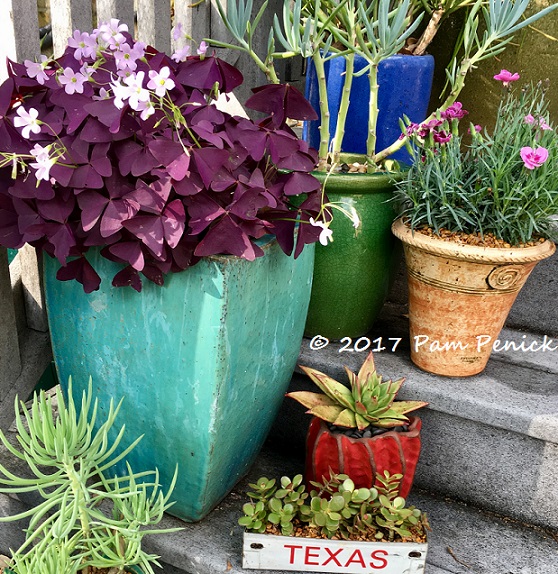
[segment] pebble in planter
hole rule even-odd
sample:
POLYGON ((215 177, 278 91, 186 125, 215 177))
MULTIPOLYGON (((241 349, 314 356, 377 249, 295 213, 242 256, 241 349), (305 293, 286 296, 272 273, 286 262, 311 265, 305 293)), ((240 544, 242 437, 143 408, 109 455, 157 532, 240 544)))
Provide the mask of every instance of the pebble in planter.
POLYGON ((45 500, 21 514, 0 518, 3 522, 30 518, 25 541, 0 572, 8 574, 154 574, 152 564, 158 564, 157 557, 142 550, 142 538, 147 534, 171 532, 181 529, 154 529, 170 506, 169 500, 173 484, 166 494, 159 488, 157 471, 133 473, 128 465, 128 474, 118 477, 110 475, 108 469, 137 445, 139 438, 117 456, 114 451, 123 438, 124 427, 113 441, 107 437, 121 406, 111 404, 110 413, 97 431, 92 427, 99 411, 97 401, 92 401, 91 380, 87 394, 83 393, 79 416, 72 395, 70 382, 67 403, 58 389, 54 400, 43 392, 35 396, 29 409, 22 403, 22 414, 16 409, 17 439, 20 451, 14 447, 0 430, 0 439, 9 452, 29 465, 29 478, 16 476, 0 464, 0 493, 34 492, 45 500))
POLYGON ((243 506, 244 516, 239 519, 239 524, 245 527, 243 554, 243 568, 250 568, 326 572, 364 573, 380 569, 385 574, 400 574, 404 572, 417 572, 425 568, 426 552, 426 531, 429 527, 425 514, 411 506, 406 508, 405 499, 398 495, 401 476, 386 474, 377 476, 378 488, 357 488, 352 480, 345 475, 330 474, 329 479, 312 484, 317 488, 307 493, 300 474, 292 478, 282 477, 278 489, 275 481, 263 477, 250 486, 254 491, 247 494, 253 501, 243 506))
POLYGON ((420 434, 421 422, 418 417, 407 418, 406 414, 428 404, 421 401, 394 401, 405 379, 382 381, 382 377, 377 374, 372 353, 370 353, 356 375, 347 369, 350 387, 336 381, 322 372, 306 367, 300 367, 325 394, 301 391, 286 394, 310 409, 308 413, 314 415, 308 432, 306 446, 306 482, 321 480, 332 471, 348 474, 358 487, 372 487, 376 474, 387 471, 391 474, 402 473, 401 495, 406 498, 411 487, 420 452, 420 434))

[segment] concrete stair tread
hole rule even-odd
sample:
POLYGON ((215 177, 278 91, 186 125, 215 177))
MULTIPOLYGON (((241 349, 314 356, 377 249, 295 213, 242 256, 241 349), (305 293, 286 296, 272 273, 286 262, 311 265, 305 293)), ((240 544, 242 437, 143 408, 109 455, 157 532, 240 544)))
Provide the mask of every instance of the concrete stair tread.
MULTIPOLYGON (((552 533, 495 516, 466 505, 431 495, 424 491, 416 491, 410 497, 410 502, 428 513, 433 530, 429 535, 429 545, 426 574, 558 574, 558 542, 552 533)), ((192 574, 213 574, 221 572, 232 574, 248 573, 263 574, 264 571, 242 569, 242 528, 236 524, 246 497, 247 484, 263 476, 278 478, 283 475, 293 475, 302 471, 302 464, 291 457, 286 457, 265 448, 247 477, 234 490, 206 519, 196 524, 185 524, 173 517, 166 517, 163 526, 183 525, 186 529, 177 533, 149 539, 149 549, 160 555, 165 562, 192 574)))
MULTIPOLYGON (((377 340, 380 336, 385 350, 376 354, 376 363, 378 370, 384 377, 393 378, 405 376, 406 382, 399 395, 400 399, 421 399, 429 402, 431 409, 523 434, 552 443, 558 442, 558 336, 546 335, 547 346, 556 350, 522 351, 520 345, 527 347, 535 340, 534 349, 540 348, 544 341, 544 335, 511 329, 503 329, 499 340, 512 342, 517 346, 505 352, 494 352, 484 372, 476 376, 463 379, 437 376, 422 371, 411 362, 409 354, 408 320, 403 316, 404 306, 388 305, 381 318, 367 337, 372 343, 370 349, 380 346, 377 340), (395 351, 390 352, 397 338, 402 339, 395 351)), ((348 342, 330 342, 320 350, 311 350, 312 338, 304 339, 298 363, 318 369, 339 380, 345 381, 344 364, 356 372, 369 352, 340 351, 348 342)), ((358 338, 352 338, 353 346, 358 338)))
MULTIPOLYGON (((417 490, 409 496, 409 502, 427 513, 432 527, 429 537, 426 574, 558 574, 558 536, 551 532, 484 512, 473 507, 417 490)), ((188 524, 168 515, 164 517, 160 527, 184 527, 182 531, 165 535, 145 537, 145 549, 161 556, 164 574, 216 574, 221 572, 231 574, 251 573, 262 574, 267 571, 242 569, 242 529, 237 523, 243 505, 247 500, 245 493, 249 484, 262 476, 278 478, 283 475, 293 475, 302 471, 302 463, 267 448, 263 450, 250 472, 207 518, 197 524, 188 524)), ((20 544, 22 540, 21 523, 0 523, 0 553, 7 553, 8 547, 20 544)), ((0 517, 22 511, 27 505, 0 494, 0 517)))

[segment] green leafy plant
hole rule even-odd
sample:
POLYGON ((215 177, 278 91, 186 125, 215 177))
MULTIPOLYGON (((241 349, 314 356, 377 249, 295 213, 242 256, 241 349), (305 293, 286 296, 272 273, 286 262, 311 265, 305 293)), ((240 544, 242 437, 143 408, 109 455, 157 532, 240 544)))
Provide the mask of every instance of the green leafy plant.
POLYGON ((467 114, 458 103, 431 122, 406 127, 412 143, 408 148, 415 158, 414 164, 404 181, 397 185, 396 199, 401 205, 401 212, 412 228, 429 227, 436 234, 446 231, 485 235, 490 234, 512 245, 530 242, 534 236, 547 237, 552 236, 553 220, 558 213, 558 177, 556 173, 556 164, 558 160, 558 138, 549 118, 545 99, 546 83, 540 82, 517 91, 512 89, 512 83, 519 79, 519 75, 504 70, 494 78, 504 83, 502 98, 498 109, 493 133, 480 132, 471 125, 472 141, 466 147, 459 132, 459 121, 467 114))
POLYGON ((302 366, 300 367, 325 394, 302 391, 291 392, 286 395, 296 400, 309 409, 308 413, 337 426, 352 428, 365 429, 371 425, 383 428, 388 428, 408 424, 409 419, 404 415, 428 404, 421 401, 394 401, 405 379, 382 381, 382 377, 377 374, 372 351, 371 351, 356 375, 345 367, 349 378, 350 388, 317 370, 302 366))
MULTIPOLYGON (((376 130, 378 114, 378 67, 380 62, 399 52, 417 28, 423 15, 416 16, 418 3, 407 0, 368 2, 364 0, 284 0, 282 23, 276 15, 274 25, 269 34, 266 55, 255 53, 253 39, 267 5, 265 1, 252 19, 252 0, 227 0, 226 7, 217 2, 220 14, 235 43, 209 41, 214 45, 243 51, 249 55, 272 83, 278 83, 279 79, 274 66, 275 61, 296 56, 311 58, 317 71, 320 106, 320 141, 318 170, 329 171, 339 164, 352 83, 356 74, 367 74, 370 87, 368 122, 367 159, 368 171, 385 170, 384 160, 405 145, 405 138, 400 139, 382 150, 376 150, 376 130), (324 65, 328 60, 340 57, 345 59, 346 71, 335 131, 330 145, 329 110, 325 69, 324 65), (357 55, 363 57, 367 64, 363 70, 355 73, 355 59, 357 55), (281 44, 282 50, 277 50, 277 44, 281 44)), ((455 102, 464 86, 467 74, 483 60, 493 57, 503 51, 515 33, 556 8, 558 4, 547 7, 528 18, 522 18, 530 0, 478 0, 461 3, 451 1, 436 4, 436 8, 449 12, 466 4, 468 12, 463 31, 460 50, 448 66, 447 73, 450 88, 447 97, 439 109, 443 111, 455 102)), ((269 98, 274 92, 269 87, 257 88, 262 101, 262 112, 269 108, 269 98)), ((435 20, 444 15, 425 6, 425 12, 432 14, 435 20)), ((433 37, 435 22, 426 35, 433 37)))
POLYGON ((377 479, 380 485, 378 488, 356 488, 354 483, 347 475, 330 473, 330 478, 321 482, 311 482, 316 489, 310 491, 309 497, 302 483, 302 475, 297 475, 292 480, 286 476, 281 479, 281 484, 298 484, 297 491, 300 495, 297 499, 301 503, 295 504, 285 503, 284 489, 276 489, 274 481, 263 477, 255 484, 249 484, 256 491, 247 493, 253 502, 243 506, 244 515, 237 521, 248 530, 263 533, 271 526, 279 526, 282 535, 292 535, 295 531, 295 527, 308 528, 320 535, 329 538, 338 537, 344 539, 350 539, 365 534, 370 539, 394 541, 397 537, 406 538, 413 536, 411 530, 422 530, 429 527, 426 515, 412 506, 406 507, 405 499, 397 495, 402 475, 390 475, 387 471, 382 475, 378 474, 377 479), (264 483, 266 487, 263 492, 259 485, 264 483))
POLYGON ((157 564, 157 557, 142 550, 142 538, 148 534, 171 532, 178 529, 153 529, 173 502, 169 501, 176 479, 176 472, 168 492, 164 494, 159 487, 157 471, 134 473, 128 465, 128 473, 123 476, 111 476, 111 467, 126 456, 140 442, 141 436, 119 454, 114 453, 125 435, 123 426, 112 441, 109 437, 121 404, 114 407, 112 401, 106 420, 95 433, 93 426, 98 414, 97 401, 92 401, 91 380, 87 394, 83 393, 79 415, 73 399, 70 379, 67 402, 60 391, 56 391, 57 412, 52 398, 43 391, 34 397, 29 410, 22 401, 20 414, 16 398, 16 422, 18 447, 13 446, 0 430, 0 438, 9 452, 29 466, 31 478, 17 476, 0 464, 0 493, 36 492, 44 499, 39 505, 17 515, 0 518, 4 521, 30 518, 24 544, 12 554, 10 569, 16 574, 75 574, 89 571, 89 567, 106 568, 113 574, 123 573, 126 566, 138 565, 145 574, 153 574, 152 563, 157 564))

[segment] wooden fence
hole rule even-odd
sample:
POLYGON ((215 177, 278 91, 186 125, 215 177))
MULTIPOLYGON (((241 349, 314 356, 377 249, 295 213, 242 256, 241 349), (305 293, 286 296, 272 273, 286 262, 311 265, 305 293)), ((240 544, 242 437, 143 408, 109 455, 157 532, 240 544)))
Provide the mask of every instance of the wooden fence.
MULTIPOLYGON (((13 418, 13 401, 16 394, 25 399, 52 359, 47 323, 44 311, 37 257, 33 248, 27 247, 20 251, 13 263, 9 266, 6 250, 0 247, 0 428, 8 426, 13 418)), ((188 0, 78 0, 50 0, 50 8, 54 56, 60 55, 73 30, 90 31, 100 23, 116 18, 135 31, 134 37, 168 53, 177 48, 172 38, 172 27, 181 23, 184 31, 199 42, 205 37, 220 39, 227 37, 215 6, 208 0, 193 2, 188 0), (93 13, 97 21, 93 23, 93 13)), ((39 12, 36 0, 0 0, 0 82, 6 77, 6 58, 19 61, 38 59, 41 52, 39 36, 39 12)), ((224 52, 221 56, 242 68, 245 79, 244 97, 248 92, 248 88, 263 83, 263 75, 246 60, 238 59, 237 52, 224 52)), ((262 43, 267 40, 264 30, 268 29, 272 18, 282 0, 271 0, 266 23, 262 21, 262 43)))

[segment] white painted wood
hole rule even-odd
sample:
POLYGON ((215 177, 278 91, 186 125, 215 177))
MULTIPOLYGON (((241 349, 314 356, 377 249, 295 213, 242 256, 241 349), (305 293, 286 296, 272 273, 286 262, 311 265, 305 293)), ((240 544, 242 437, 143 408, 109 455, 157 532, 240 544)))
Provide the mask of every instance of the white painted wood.
POLYGON ((105 22, 109 22, 112 18, 116 18, 122 23, 127 24, 130 32, 134 37, 134 0, 97 0, 96 9, 97 7, 97 22, 99 25, 105 22))
MULTIPOLYGON (((167 52, 170 56, 171 44, 171 13, 169 0, 137 0, 137 23, 138 39, 151 45, 160 51, 167 52)), ((190 2, 180 2, 184 5, 190 2)), ((179 2, 175 2, 175 6, 180 3, 179 2)))
POLYGON ((366 542, 279 536, 244 532, 243 568, 308 572, 323 572, 353 574, 368 574, 372 572, 380 572, 384 574, 423 574, 426 562, 427 544, 407 543, 366 542))
POLYGON ((0 82, 8 76, 5 63, 7 57, 13 60, 22 61, 26 59, 37 60, 40 52, 37 0, 0 0, 0 82))
POLYGON ((57 58, 64 52, 68 38, 73 35, 74 30, 79 30, 83 32, 89 32, 93 28, 92 23, 92 9, 91 0, 50 0, 53 39, 54 47, 54 54, 57 58))
POLYGON ((22 369, 17 332, 18 334, 11 281, 8 264, 7 251, 5 248, 0 247, 0 300, 1 304, 0 321, 0 393, 4 393, 19 375, 22 369))

